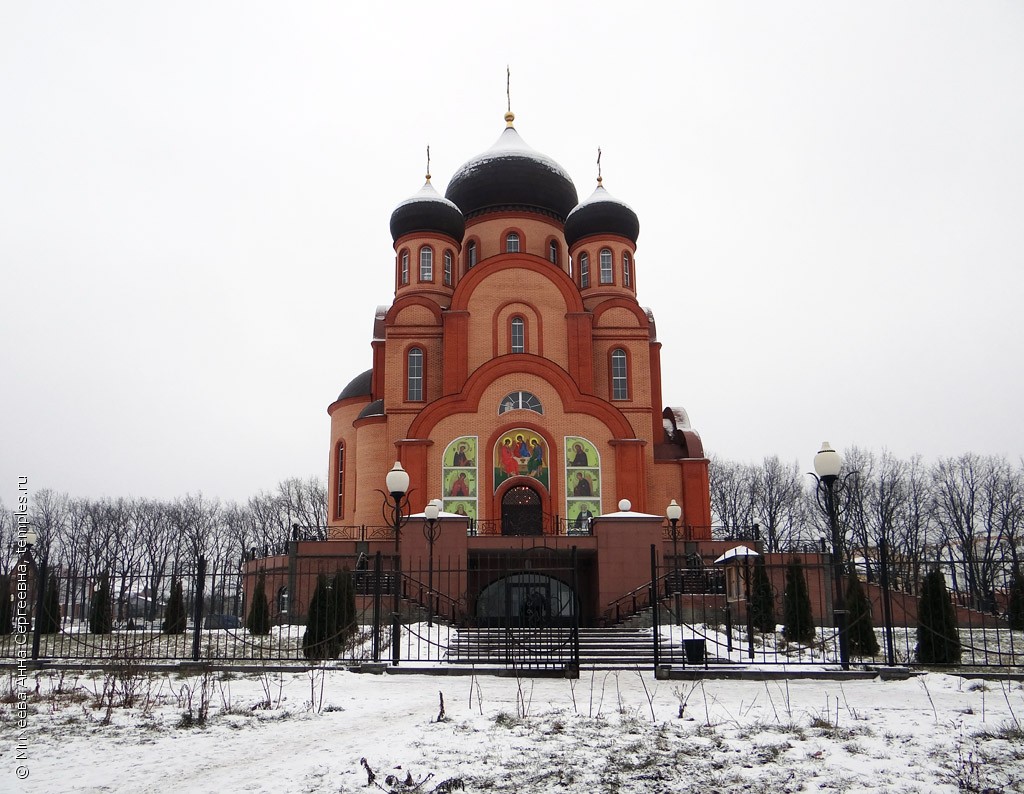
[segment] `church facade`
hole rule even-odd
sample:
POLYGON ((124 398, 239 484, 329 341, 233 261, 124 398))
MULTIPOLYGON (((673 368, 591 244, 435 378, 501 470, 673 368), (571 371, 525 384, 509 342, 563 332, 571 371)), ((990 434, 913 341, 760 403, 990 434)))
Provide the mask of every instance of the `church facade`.
POLYGON ((394 299, 377 309, 370 342, 371 366, 351 380, 330 407, 329 527, 327 547, 399 553, 406 567, 428 552, 420 532, 407 525, 397 540, 383 524, 384 476, 396 460, 409 473, 408 512, 419 515, 430 500, 440 499, 442 522, 438 553, 470 560, 474 555, 576 547, 589 557, 587 568, 595 580, 582 586, 593 595, 583 611, 594 614, 616 593, 649 579, 648 545, 665 543, 665 509, 672 499, 683 508, 678 532, 692 542, 710 538, 708 461, 683 409, 665 406, 662 393, 662 358, 652 311, 637 300, 644 273, 636 257, 639 221, 633 209, 607 192, 599 175, 594 193, 580 202, 573 180, 555 161, 524 143, 509 112, 496 144, 460 167, 441 197, 430 181, 395 209, 389 222, 394 245, 394 299))

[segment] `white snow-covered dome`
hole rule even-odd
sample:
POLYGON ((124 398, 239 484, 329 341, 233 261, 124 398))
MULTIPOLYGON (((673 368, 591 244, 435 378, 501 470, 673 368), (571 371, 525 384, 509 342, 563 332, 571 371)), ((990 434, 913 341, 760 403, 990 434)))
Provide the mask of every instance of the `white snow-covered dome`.
POLYGON ((463 164, 452 178, 445 195, 468 217, 490 210, 518 208, 540 211, 563 221, 578 201, 577 191, 569 175, 557 162, 527 145, 512 125, 513 113, 506 115, 507 127, 492 147, 463 164))

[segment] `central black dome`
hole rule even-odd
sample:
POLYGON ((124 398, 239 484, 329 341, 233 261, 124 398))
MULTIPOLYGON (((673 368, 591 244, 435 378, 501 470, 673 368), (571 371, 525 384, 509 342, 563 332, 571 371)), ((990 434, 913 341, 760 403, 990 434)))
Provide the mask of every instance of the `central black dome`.
POLYGON ((445 197, 456 204, 467 218, 490 210, 517 208, 540 211, 563 221, 578 202, 577 191, 569 175, 557 162, 529 147, 521 138, 508 118, 510 124, 491 148, 462 165, 450 181, 445 197))

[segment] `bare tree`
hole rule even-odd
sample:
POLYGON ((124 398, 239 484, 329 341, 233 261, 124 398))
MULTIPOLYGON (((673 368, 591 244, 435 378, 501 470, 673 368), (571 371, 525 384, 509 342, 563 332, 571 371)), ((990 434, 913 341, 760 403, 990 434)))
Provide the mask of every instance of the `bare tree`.
POLYGON ((710 492, 712 512, 715 519, 727 529, 734 531, 749 528, 755 521, 756 472, 752 466, 725 460, 713 455, 710 460, 710 492))
POLYGON ((933 470, 933 479, 936 519, 942 531, 943 546, 949 556, 953 590, 966 592, 975 608, 982 609, 992 608, 996 583, 996 574, 1003 564, 1000 555, 1006 535, 1006 526, 1000 519, 998 507, 1000 489, 1012 471, 1005 459, 966 454, 959 457, 939 460, 933 470))
POLYGON ((169 565, 175 550, 174 538, 171 531, 168 504, 159 501, 141 500, 134 504, 136 536, 141 552, 141 558, 145 573, 145 590, 142 595, 146 599, 145 620, 156 621, 163 591, 163 585, 169 574, 169 565))
POLYGON ((37 534, 35 553, 40 561, 49 561, 52 556, 56 561, 60 556, 59 540, 67 519, 68 501, 67 495, 47 489, 41 489, 35 493, 29 509, 29 519, 37 534))
POLYGON ((806 504, 803 479, 796 461, 787 466, 775 455, 764 459, 760 467, 753 470, 753 482, 754 514, 764 533, 766 552, 773 553, 793 547, 806 538, 802 534, 805 522, 806 504))
POLYGON ((10 574, 16 561, 17 541, 17 523, 13 512, 0 502, 0 576, 6 576, 10 574))

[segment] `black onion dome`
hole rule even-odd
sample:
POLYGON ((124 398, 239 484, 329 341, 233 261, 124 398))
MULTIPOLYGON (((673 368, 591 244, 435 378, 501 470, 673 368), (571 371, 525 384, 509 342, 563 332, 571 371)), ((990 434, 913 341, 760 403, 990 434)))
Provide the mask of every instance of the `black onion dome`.
POLYGON ((381 416, 385 415, 384 408, 384 402, 382 398, 371 402, 364 407, 358 415, 356 419, 360 419, 375 416, 381 416))
POLYGON ((639 221, 635 212, 626 204, 614 198, 599 184, 592 195, 573 209, 565 220, 564 233, 567 243, 570 248, 578 241, 590 235, 603 234, 612 234, 628 238, 635 246, 639 233, 639 221))
POLYGON ((391 216, 390 223, 390 230, 394 242, 404 235, 415 232, 440 232, 461 243, 465 229, 465 220, 462 213, 456 204, 438 194, 431 184, 428 178, 422 189, 396 207, 391 216))
POLYGON ((360 396, 370 396, 372 389, 372 369, 369 369, 352 379, 345 387, 339 395, 337 399, 339 401, 360 396))
POLYGON ((540 211, 563 221, 578 201, 577 191, 567 172, 554 160, 530 148, 511 125, 511 114, 508 115, 509 124, 492 148, 464 163, 450 180, 445 196, 458 206, 467 218, 488 210, 503 208, 516 208, 540 211))

